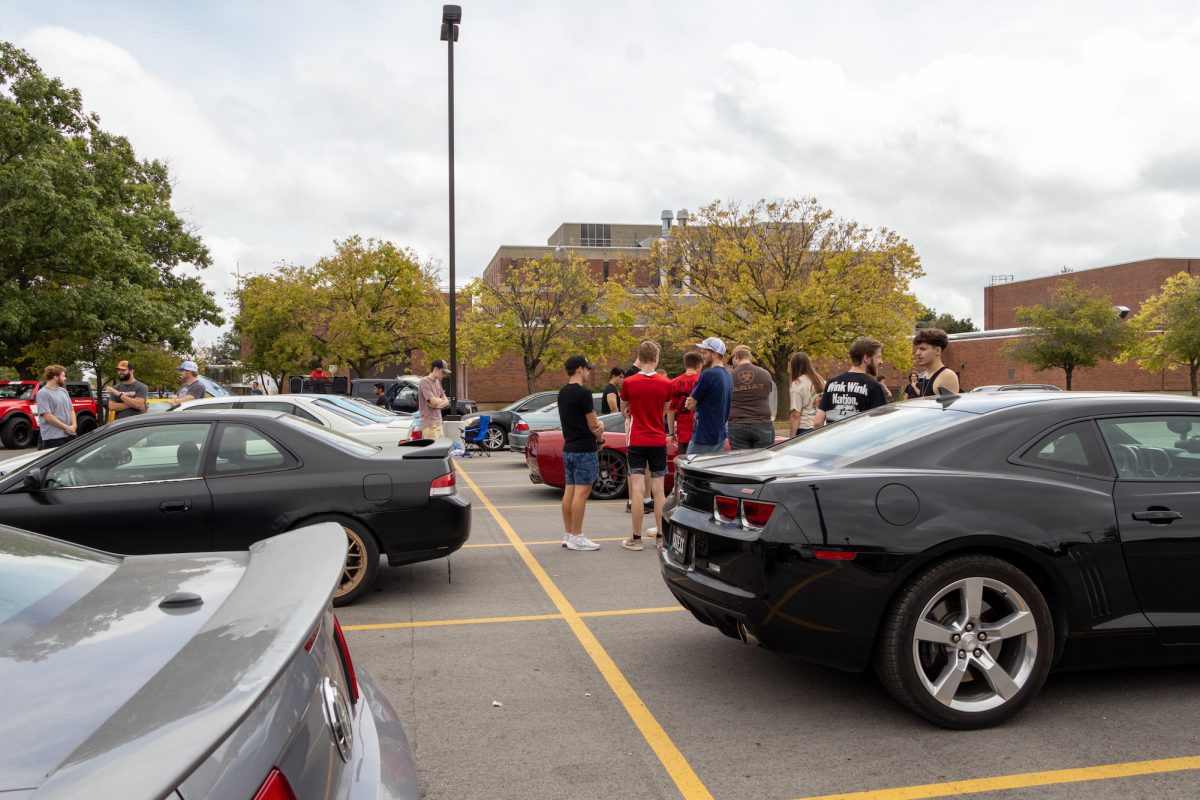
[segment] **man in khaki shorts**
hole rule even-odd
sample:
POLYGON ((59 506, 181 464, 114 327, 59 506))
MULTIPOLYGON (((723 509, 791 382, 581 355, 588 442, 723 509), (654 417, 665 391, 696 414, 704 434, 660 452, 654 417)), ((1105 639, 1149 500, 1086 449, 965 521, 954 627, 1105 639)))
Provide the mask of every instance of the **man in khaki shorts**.
POLYGON ((452 373, 444 360, 439 359, 432 362, 430 374, 420 380, 418 390, 418 411, 420 416, 421 434, 423 438, 431 439, 443 437, 442 416, 443 410, 450 405, 442 384, 443 377, 452 373))

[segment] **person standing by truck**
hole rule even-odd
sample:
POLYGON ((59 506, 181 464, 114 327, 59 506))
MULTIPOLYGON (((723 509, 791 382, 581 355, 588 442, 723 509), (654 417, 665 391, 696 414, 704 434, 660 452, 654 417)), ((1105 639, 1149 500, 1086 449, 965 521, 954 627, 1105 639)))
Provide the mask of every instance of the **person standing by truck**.
POLYGON ((106 388, 109 398, 109 408, 114 411, 116 420, 137 416, 146 412, 148 393, 148 388, 144 383, 137 381, 134 375, 134 366, 127 360, 121 360, 117 366, 117 373, 120 389, 110 386, 106 388))
POLYGON ((444 410, 450 405, 441 381, 452 372, 444 360, 438 359, 432 362, 430 373, 420 380, 418 387, 418 411, 420 416, 421 432, 423 438, 430 439, 440 438, 444 435, 442 423, 444 410))
POLYGON ((40 427, 39 450, 56 448, 68 443, 76 437, 76 415, 70 396, 65 387, 66 381, 66 370, 62 365, 53 364, 46 367, 43 374, 44 384, 36 396, 37 412, 40 427))

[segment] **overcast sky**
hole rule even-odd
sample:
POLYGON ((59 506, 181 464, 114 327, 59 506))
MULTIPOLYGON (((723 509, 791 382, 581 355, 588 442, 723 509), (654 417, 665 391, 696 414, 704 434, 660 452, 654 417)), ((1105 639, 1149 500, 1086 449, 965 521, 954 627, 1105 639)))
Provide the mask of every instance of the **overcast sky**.
MULTIPOLYGON (((705 202, 814 195, 839 215, 896 231, 916 247, 927 275, 915 288, 926 305, 981 321, 983 288, 996 273, 1025 278, 1149 257, 1200 254, 1200 3, 1050 2, 604 2, 467 1, 456 60, 459 283, 479 274, 500 244, 542 244, 561 221, 657 223, 661 209, 695 208, 705 202)), ((225 304, 238 264, 243 274, 269 271, 278 260, 310 264, 351 233, 388 239, 444 263, 447 258, 446 45, 438 40, 441 3, 406 0, 343 2, 0 2, 0 37, 27 49, 47 72, 78 88, 105 128, 128 136, 141 156, 167 160, 176 183, 175 205, 197 228, 215 257, 204 278, 225 304)))

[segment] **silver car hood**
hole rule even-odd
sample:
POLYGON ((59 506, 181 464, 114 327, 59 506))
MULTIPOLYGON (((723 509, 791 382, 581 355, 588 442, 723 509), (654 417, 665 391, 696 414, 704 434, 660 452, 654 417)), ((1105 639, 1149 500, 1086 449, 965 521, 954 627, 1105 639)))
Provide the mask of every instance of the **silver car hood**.
POLYGON ((173 791, 241 721, 299 649, 327 606, 342 570, 345 553, 345 532, 328 522, 258 542, 246 553, 128 557, 107 580, 52 622, 0 654, 0 741, 0 791, 36 788, 35 798, 119 797, 124 798, 160 797, 173 791), (168 611, 158 606, 165 597, 181 590, 203 597, 203 606, 168 611))

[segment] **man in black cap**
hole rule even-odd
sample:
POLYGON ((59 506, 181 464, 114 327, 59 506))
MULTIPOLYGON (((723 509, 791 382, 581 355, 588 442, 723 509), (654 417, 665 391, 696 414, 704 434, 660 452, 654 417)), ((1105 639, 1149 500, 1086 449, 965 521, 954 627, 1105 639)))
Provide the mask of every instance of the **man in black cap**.
POLYGON ((591 392, 584 384, 590 380, 593 366, 585 356, 573 355, 566 360, 565 367, 569 380, 559 391, 557 405, 564 441, 563 455, 565 484, 562 506, 564 529, 563 547, 579 551, 597 550, 600 546, 583 535, 582 528, 586 503, 599 473, 598 467, 597 444, 603 441, 604 430, 596 415, 591 392))
POLYGON ((445 376, 452 373, 443 359, 432 361, 430 374, 420 380, 418 388, 418 410, 420 417, 421 433, 423 438, 434 439, 443 437, 442 413, 449 405, 449 401, 445 394, 442 382, 445 376))
POLYGON ((135 379, 133 366, 128 360, 121 360, 117 366, 117 373, 120 389, 110 386, 106 388, 109 398, 109 409, 115 412, 115 419, 121 419, 140 415, 147 411, 148 387, 143 383, 135 379))

